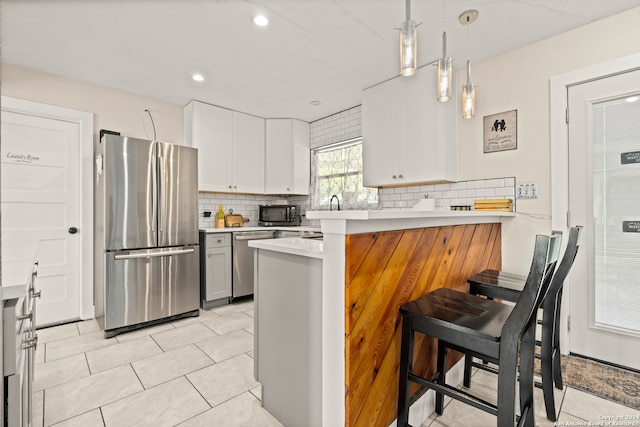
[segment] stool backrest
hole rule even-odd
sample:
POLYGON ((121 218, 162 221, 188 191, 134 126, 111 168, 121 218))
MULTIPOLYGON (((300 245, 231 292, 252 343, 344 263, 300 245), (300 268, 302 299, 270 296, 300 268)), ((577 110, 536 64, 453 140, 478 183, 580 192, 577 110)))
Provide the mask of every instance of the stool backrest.
POLYGON ((566 248, 562 259, 553 275, 547 294, 550 297, 555 299, 556 296, 561 289, 566 278, 574 262, 580 245, 582 231, 583 227, 581 226, 575 226, 570 229, 566 248))
POLYGON ((551 280, 559 255, 561 243, 561 234, 554 233, 552 236, 541 235, 537 235, 536 238, 532 263, 530 269, 524 288, 513 310, 504 325, 502 335, 503 339, 509 337, 516 340, 523 335, 526 329, 532 325, 535 320, 535 315, 550 285, 551 280))

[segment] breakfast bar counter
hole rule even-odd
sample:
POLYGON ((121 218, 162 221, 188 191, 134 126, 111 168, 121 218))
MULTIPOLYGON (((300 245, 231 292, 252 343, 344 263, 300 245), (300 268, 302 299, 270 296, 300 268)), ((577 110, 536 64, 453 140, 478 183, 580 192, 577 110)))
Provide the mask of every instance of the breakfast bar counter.
MULTIPOLYGON (((321 285, 312 289, 316 298, 308 300, 306 309, 316 312, 320 320, 319 339, 309 356, 320 363, 318 393, 315 397, 316 417, 310 425, 335 426, 389 426, 396 417, 401 321, 398 311, 401 305, 434 289, 443 287, 467 291, 467 277, 488 268, 501 269, 501 225, 516 214, 494 212, 402 211, 381 210, 377 211, 307 211, 307 219, 320 221, 323 236, 321 268, 321 285)), ((411 425, 421 425, 431 412, 428 393, 415 403, 420 406, 412 411, 411 425)), ((435 359, 422 357, 414 362, 414 370, 426 376, 435 371, 435 359)), ((432 338, 416 339, 415 352, 423 354, 436 353, 432 338)), ((297 286, 313 285, 314 280, 301 280, 297 286)), ((307 340, 293 337, 302 346, 307 340)), ((285 271, 280 271, 280 279, 289 274, 285 271)), ((260 311, 259 299, 255 310, 260 311)), ((299 259, 305 258, 301 251, 299 259)))

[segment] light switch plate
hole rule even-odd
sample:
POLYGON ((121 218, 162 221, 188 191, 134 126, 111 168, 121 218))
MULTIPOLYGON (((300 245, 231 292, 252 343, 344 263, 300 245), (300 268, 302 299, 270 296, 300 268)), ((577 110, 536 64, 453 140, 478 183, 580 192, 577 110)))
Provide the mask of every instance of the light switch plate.
POLYGON ((537 199, 539 194, 538 189, 537 183, 523 183, 517 185, 516 192, 516 198, 521 199, 537 199))

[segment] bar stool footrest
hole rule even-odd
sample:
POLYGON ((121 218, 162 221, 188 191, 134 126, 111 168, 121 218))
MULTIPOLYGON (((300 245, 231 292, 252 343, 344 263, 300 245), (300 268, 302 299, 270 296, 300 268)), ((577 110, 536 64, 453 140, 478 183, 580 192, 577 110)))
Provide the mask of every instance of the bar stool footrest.
MULTIPOLYGON (((474 407, 489 413, 493 415, 497 416, 497 407, 491 403, 482 399, 446 384, 442 385, 425 379, 409 372, 408 378, 409 380, 418 384, 424 387, 430 388, 447 396, 454 398, 474 407)), ((433 379, 435 380, 438 376, 436 375, 433 379)))
POLYGON ((482 370, 488 372, 492 373, 497 375, 500 371, 492 366, 481 363, 475 362, 471 362, 471 366, 482 370))

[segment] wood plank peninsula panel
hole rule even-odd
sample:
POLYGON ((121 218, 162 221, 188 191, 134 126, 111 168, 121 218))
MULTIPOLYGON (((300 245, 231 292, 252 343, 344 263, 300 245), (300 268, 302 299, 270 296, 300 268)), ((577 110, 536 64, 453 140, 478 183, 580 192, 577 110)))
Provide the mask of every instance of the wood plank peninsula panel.
MULTIPOLYGON (((345 298, 345 341, 346 427, 373 426, 387 427, 396 417, 401 325, 399 306, 435 289, 444 287, 467 291, 466 278, 487 268, 501 269, 501 223, 488 223, 434 227, 346 235, 345 298)), ((417 334, 414 351, 421 356, 414 359, 414 371, 422 376, 428 377, 434 373, 436 364, 434 340, 417 334)))

